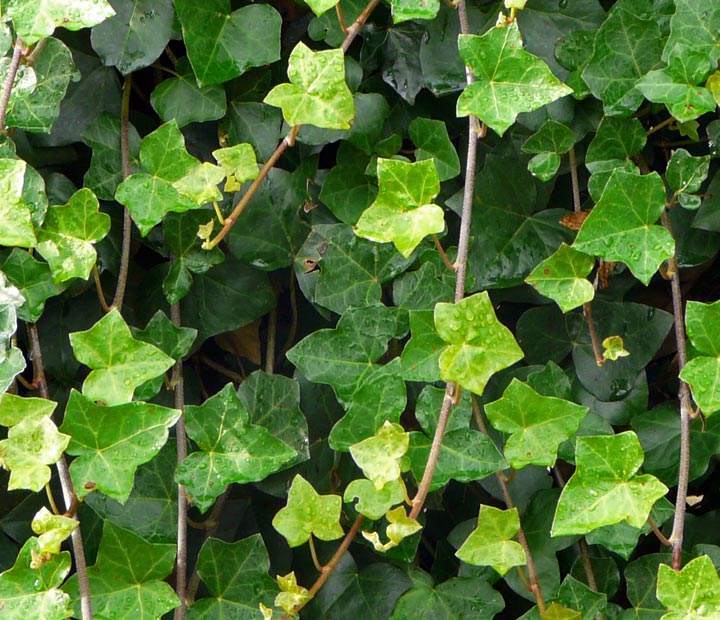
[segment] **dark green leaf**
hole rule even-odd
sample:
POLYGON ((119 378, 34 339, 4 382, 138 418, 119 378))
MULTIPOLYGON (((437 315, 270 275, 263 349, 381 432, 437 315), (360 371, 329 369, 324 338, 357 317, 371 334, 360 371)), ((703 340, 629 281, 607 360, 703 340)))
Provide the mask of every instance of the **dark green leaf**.
POLYGON ((62 288, 55 284, 49 267, 46 263, 36 260, 27 252, 16 247, 0 267, 6 276, 9 282, 17 287, 26 302, 17 309, 18 317, 25 321, 34 323, 39 319, 44 310, 46 300, 61 293, 62 288))
POLYGON ((446 181, 460 175, 460 162, 454 146, 450 141, 445 124, 441 121, 418 117, 413 120, 409 127, 409 134, 416 148, 415 153, 416 162, 426 159, 433 159, 437 170, 440 181, 446 181))

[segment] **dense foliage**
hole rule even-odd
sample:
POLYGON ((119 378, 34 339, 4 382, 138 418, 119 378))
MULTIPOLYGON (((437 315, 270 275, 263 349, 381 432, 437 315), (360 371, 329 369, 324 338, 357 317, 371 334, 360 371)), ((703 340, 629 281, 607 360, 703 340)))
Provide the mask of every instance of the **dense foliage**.
POLYGON ((306 0, 258 3, 222 0, 2 0, 0 128, 0 585, 2 620, 225 618, 391 619, 670 620, 720 619, 720 468, 720 280, 715 264, 720 244, 720 122, 720 2, 713 0, 454 0, 306 0))

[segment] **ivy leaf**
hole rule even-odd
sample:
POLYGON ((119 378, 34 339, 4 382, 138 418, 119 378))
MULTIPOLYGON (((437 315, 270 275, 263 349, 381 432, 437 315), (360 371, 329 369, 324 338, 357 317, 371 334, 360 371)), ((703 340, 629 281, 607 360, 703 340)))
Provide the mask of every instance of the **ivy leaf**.
POLYGON ((371 480, 378 491, 390 482, 399 479, 402 470, 400 461, 407 451, 409 444, 409 433, 404 432, 403 426, 386 421, 375 435, 351 446, 350 453, 353 459, 363 472, 367 478, 371 480))
POLYGON ((25 176, 26 166, 25 160, 4 158, 0 160, 0 177, 2 181, 0 196, 0 244, 11 247, 15 246, 31 248, 37 244, 32 221, 30 209, 23 199, 22 193, 25 176))
POLYGON ((518 542, 511 540, 517 533, 520 525, 517 508, 503 510, 482 504, 479 512, 477 526, 455 554, 462 561, 478 566, 490 566, 501 575, 505 575, 512 567, 526 564, 525 552, 518 542))
POLYGON ((338 4, 338 0, 309 0, 308 5, 316 16, 320 16, 324 13, 338 4))
POLYGON ((403 257, 408 258, 423 238, 428 235, 441 232, 444 228, 444 214, 442 208, 431 203, 439 191, 440 187, 436 168, 432 160, 427 160, 410 163, 397 160, 379 158, 377 164, 379 192, 374 202, 361 216, 354 229, 357 235, 376 242, 393 242, 403 257))
POLYGON ((617 169, 611 176, 600 199, 583 224, 573 245, 575 249, 602 257, 606 261, 624 261, 636 277, 647 286, 650 280, 662 262, 673 255, 675 245, 672 236, 664 227, 654 225, 665 207, 665 187, 657 173, 640 176, 617 169))
POLYGON ((617 361, 620 357, 628 357, 631 353, 624 348, 624 342, 621 336, 611 336, 604 339, 602 343, 603 349, 603 360, 617 361))
POLYGON ((25 301, 18 309, 17 313, 19 318, 27 322, 34 323, 39 319, 44 310, 46 300, 60 293, 62 288, 54 283, 49 266, 44 262, 35 260, 30 253, 19 248, 15 248, 0 267, 10 282, 18 288, 25 301))
POLYGON ((445 620, 459 620, 474 618, 489 620, 504 608, 504 602, 500 594, 484 579, 472 576, 452 578, 437 585, 433 585, 432 577, 417 570, 413 577, 413 587, 399 598, 390 620, 404 620, 408 618, 419 620, 435 620, 441 618, 445 620))
POLYGON ((280 84, 274 87, 264 99, 265 103, 282 109, 286 122, 292 126, 306 124, 329 129, 349 129, 355 113, 353 97, 345 81, 344 56, 342 50, 336 49, 314 52, 300 41, 291 53, 288 62, 288 75, 290 83, 280 84))
POLYGON ((21 36, 25 45, 31 45, 52 35, 56 27, 61 26, 68 30, 77 30, 97 24, 114 15, 114 11, 106 0, 75 0, 71 2, 64 0, 10 0, 4 8, 6 16, 12 18, 16 33, 21 36))
POLYGON ((76 357, 80 362, 93 369, 83 383, 83 393, 90 399, 104 402, 109 405, 115 405, 131 401, 135 388, 148 380, 160 375, 173 365, 174 360, 155 346, 133 338, 129 328, 117 309, 113 309, 87 331, 70 333, 70 341, 76 357))
POLYGON ((303 544, 313 535, 319 539, 327 541, 334 540, 342 537, 344 533, 339 523, 342 501, 340 496, 332 495, 321 496, 316 492, 311 484, 298 474, 294 478, 289 491, 287 504, 273 518, 273 526, 279 533, 285 537, 290 547, 296 547, 303 544))
POLYGON ((552 466, 557 458, 557 449, 561 443, 575 434, 588 409, 566 400, 541 395, 528 385, 514 378, 503 394, 502 398, 486 405, 485 410, 489 421, 496 429, 511 434, 505 443, 504 452, 505 457, 513 468, 518 470, 529 464, 545 466, 552 466))
POLYGON ((700 52, 689 45, 678 44, 671 52, 667 68, 650 71, 636 83, 636 87, 649 101, 665 103, 670 113, 680 122, 687 122, 715 109, 716 103, 710 90, 697 86, 710 72, 712 64, 704 52, 700 52))
POLYGON ((282 441, 273 437, 267 429, 250 423, 248 411, 231 384, 227 384, 222 390, 199 406, 186 406, 186 424, 189 437, 198 444, 200 450, 192 453, 178 466, 176 480, 185 485, 189 496, 201 512, 205 512, 228 485, 234 482, 244 483, 258 481, 279 470, 296 456, 296 451, 282 441))
POLYGON ((487 382, 494 373, 507 367, 522 359, 523 353, 509 330, 497 320, 488 292, 482 292, 466 298, 456 304, 440 303, 436 305, 434 317, 437 332, 448 345, 441 354, 439 360, 441 376, 444 380, 456 382, 481 396, 487 382))
POLYGON ((371 543, 376 551, 384 553, 393 548, 398 546, 404 539, 416 533, 422 529, 421 524, 415 519, 409 517, 404 506, 400 506, 389 511, 386 516, 388 523, 386 530, 386 534, 389 539, 387 543, 381 543, 379 532, 374 532, 362 531, 363 537, 371 543))
POLYGON ((31 618, 42 620, 62 620, 70 614, 69 604, 71 599, 60 587, 71 568, 71 558, 68 551, 52 557, 37 568, 33 568, 33 559, 41 554, 38 538, 31 537, 23 545, 12 568, 0 573, 0 607, 3 611, 3 620, 24 620, 31 618))
POLYGON ((175 360, 180 360, 188 354, 197 334, 195 329, 177 326, 159 309, 152 317, 143 330, 131 328, 134 338, 153 345, 170 357, 175 360))
POLYGON ((58 403, 40 398, 23 398, 6 392, 0 401, 0 424, 10 427, 6 439, 0 440, 0 465, 11 472, 7 490, 22 489, 29 489, 36 492, 41 490, 51 479, 50 467, 60 459, 70 440, 68 435, 60 433, 50 416, 58 403))
POLYGON ((449 138, 446 126, 444 122, 427 118, 417 117, 409 124, 409 135, 416 148, 415 153, 415 161, 430 159, 434 161, 440 181, 446 181, 459 175, 461 170, 460 163, 456 150, 449 138))
POLYGON ((211 596, 197 600, 187 611, 187 620, 221 620, 225 618, 257 618, 258 603, 271 605, 277 589, 275 582, 269 575, 270 561, 262 537, 259 533, 229 544, 217 538, 208 538, 200 550, 197 561, 197 571, 211 596))
POLYGON ((116 14, 93 28, 91 32, 91 41, 93 48, 106 66, 115 66, 122 74, 126 75, 149 66, 158 59, 172 36, 175 17, 172 0, 110 0, 116 14))
POLYGON ((358 500, 355 507, 358 512, 374 520, 378 520, 392 508, 402 502, 406 495, 404 484, 400 478, 396 478, 385 483, 379 490, 372 481, 367 479, 355 479, 346 487, 343 498, 345 503, 350 503, 354 500, 358 500))
POLYGON ((582 77, 596 97, 602 101, 606 115, 614 116, 619 115, 627 116, 636 110, 643 100, 643 95, 635 86, 638 80, 655 67, 660 59, 664 43, 656 15, 644 15, 641 7, 636 8, 632 2, 617 3, 598 30, 595 38, 593 54, 582 73, 582 77))
POLYGON ((553 299, 564 313, 576 308, 593 299, 594 295, 594 289, 587 277, 594 267, 595 263, 594 259, 586 254, 575 250, 563 242, 555 253, 535 267, 525 281, 534 287, 542 294, 553 299))
POLYGON ((79 520, 61 515, 54 515, 44 506, 34 515, 31 525, 33 532, 38 535, 39 552, 42 556, 46 554, 57 555, 61 553, 60 549, 61 543, 70 536, 73 530, 79 526, 79 520))
POLYGON ((298 585, 294 570, 288 574, 284 576, 277 575, 277 584, 280 589, 280 591, 275 598, 274 604, 282 609, 289 615, 295 615, 294 612, 296 605, 303 605, 310 601, 312 597, 307 589, 302 586, 298 585))
POLYGON ((401 355, 402 373, 404 379, 408 381, 423 381, 432 382, 440 380, 439 357, 445 345, 445 341, 439 336, 435 328, 433 310, 418 310, 409 312, 409 317, 411 336, 410 340, 406 343, 401 355))
POLYGON ((391 4, 392 10, 393 20, 395 24, 411 20, 433 20, 437 15, 440 4, 439 0, 393 0, 391 4))
POLYGON ((563 154, 569 151, 575 143, 575 135, 571 129, 565 124, 549 119, 543 123, 539 129, 525 141, 521 148, 522 152, 538 154, 563 154))
POLYGON ((246 143, 242 143, 229 147, 218 149, 212 153, 218 163, 223 169, 228 180, 225 186, 225 191, 238 191, 245 181, 253 180, 258 176, 259 170, 254 150, 251 144, 246 143))
POLYGON ((131 402, 110 407, 99 405, 73 389, 68 402, 61 430, 72 436, 66 452, 77 457, 70 465, 70 470, 77 493, 80 499, 96 488, 122 504, 127 500, 133 486, 135 472, 138 466, 151 460, 167 441, 168 430, 180 417, 180 411, 142 402, 131 402))
POLYGON ((643 462, 643 452, 635 432, 628 431, 616 435, 588 437, 578 437, 575 452, 577 469, 563 490, 556 511, 551 532, 552 537, 574 534, 584 534, 594 529, 625 520, 632 526, 638 528, 643 526, 654 503, 668 491, 667 487, 651 474, 635 475, 643 462))
MULTIPOLYGON (((164 581, 172 571, 175 559, 175 546, 171 544, 152 544, 129 531, 116 526, 109 521, 105 521, 101 540, 95 564, 87 571, 93 598, 93 611, 99 617, 113 617, 117 620, 155 620, 178 605, 178 600, 170 585, 164 581)), ((73 575, 65 586, 74 603, 74 617, 81 617, 77 575, 73 575)))
POLYGON ((225 82, 242 75, 249 69, 272 63, 280 59, 280 32, 282 19, 277 11, 268 5, 255 5, 243 7, 231 12, 229 0, 209 0, 198 4, 193 0, 177 0, 173 3, 183 29, 183 37, 194 72, 201 87, 225 82))
POLYGON ((720 30, 720 11, 715 5, 709 5, 701 0, 686 0, 676 6, 675 11, 670 20, 670 34, 663 55, 663 60, 667 60, 670 54, 676 46, 691 43, 692 49, 706 57, 710 63, 715 63, 720 55, 720 38, 717 34, 720 30))
POLYGON ((48 210, 43 226, 37 233, 38 242, 37 250, 48 262, 55 282, 59 283, 75 278, 87 279, 96 260, 96 252, 93 244, 104 238, 110 230, 110 216, 99 212, 99 204, 97 198, 89 189, 83 188, 74 193, 65 205, 52 206, 48 210))
POLYGON ((699 405, 705 415, 710 415, 720 409, 720 345, 717 335, 720 324, 720 302, 705 304, 693 301, 687 302, 685 320, 689 339, 700 354, 688 362, 680 373, 680 378, 690 385, 695 402, 699 405))
POLYGON ((192 122, 201 122, 221 119, 226 114, 226 95, 222 86, 216 85, 202 87, 198 86, 189 61, 185 57, 178 59, 175 69, 177 77, 162 81, 153 91, 150 98, 151 105, 163 121, 175 120, 180 128, 192 122))
POLYGON ((689 618, 712 618, 720 615, 720 578, 710 557, 705 554, 692 560, 678 572, 665 564, 658 565, 657 599, 668 609, 668 613, 662 616, 662 620, 683 620, 689 618))
POLYGON ((556 78, 544 62, 524 49, 521 35, 515 22, 504 28, 493 28, 483 35, 460 35, 458 42, 461 57, 476 77, 476 82, 466 87, 457 100, 457 116, 475 115, 502 136, 515 121, 517 114, 535 110, 573 91, 556 78))
POLYGON ((700 197, 692 195, 699 191, 709 172, 710 156, 693 157, 684 149, 677 149, 673 153, 666 169, 666 181, 668 185, 676 194, 680 203, 684 208, 691 209, 699 208, 701 203, 700 197))

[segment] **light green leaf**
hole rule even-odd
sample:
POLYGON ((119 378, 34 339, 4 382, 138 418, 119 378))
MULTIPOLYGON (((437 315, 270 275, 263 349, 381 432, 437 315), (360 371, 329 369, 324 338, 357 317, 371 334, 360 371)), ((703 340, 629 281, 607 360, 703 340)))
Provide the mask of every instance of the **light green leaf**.
POLYGON ((341 496, 331 495, 322 496, 316 493, 312 485, 298 474, 294 478, 289 491, 287 504, 274 517, 272 523, 276 530, 286 538, 290 547, 296 547, 303 544, 313 535, 319 539, 328 541, 343 537, 343 531, 339 523, 342 501, 341 496))
POLYGON ((387 482, 382 488, 377 489, 371 480, 365 479, 355 479, 346 488, 344 494, 344 503, 351 503, 357 499, 355 507, 358 512, 374 520, 380 519, 391 508, 402 502, 407 494, 402 479, 398 478, 387 482))
POLYGON ((401 254, 407 258, 425 236, 444 230, 444 214, 442 208, 431 203, 439 191, 440 187, 436 167, 431 159, 412 163, 396 160, 378 158, 377 165, 379 192, 373 204, 363 213, 354 229, 357 235, 376 242, 393 242, 401 254))
POLYGON ((320 16, 321 15, 338 4, 338 0, 310 0, 307 4, 311 9, 316 16, 320 16))
POLYGON ((440 4, 439 0, 392 0, 391 4, 392 10, 393 20, 395 24, 411 20, 433 20, 437 15, 440 4))
POLYGON ((603 360, 617 361, 620 357, 628 357, 631 353, 624 348, 624 342, 622 337, 615 335, 617 336, 610 336, 604 339, 602 343, 603 349, 603 360))
POLYGON ((690 45, 677 44, 668 58, 667 68, 651 71, 637 81, 636 87, 649 101, 665 103, 670 113, 680 122, 687 122, 715 109, 716 103, 710 90, 697 85, 710 73, 712 65, 706 53, 697 50, 690 45))
POLYGON ((483 35, 460 35, 458 43, 461 57, 476 77, 476 82, 466 87, 457 100, 457 116, 476 115, 501 136, 514 122, 518 113, 535 110, 573 91, 556 78, 544 62, 524 49, 521 36, 516 22, 504 28, 493 28, 483 35))
POLYGON ((37 251, 48 261, 55 283, 63 282, 75 278, 87 279, 96 260, 97 255, 93 244, 104 238, 110 230, 110 219, 108 215, 100 212, 98 200, 89 189, 83 188, 74 193, 65 205, 52 206, 48 210, 43 226, 37 233, 38 242, 37 251))
POLYGON ((482 504, 479 512, 477 526, 456 553, 457 557, 463 561, 478 566, 490 566, 501 575, 505 575, 509 569, 526 563, 525 553, 522 547, 518 542, 511 540, 517 533, 520 525, 517 508, 503 510, 482 504))
POLYGON ((642 8, 635 9, 634 2, 625 2, 616 4, 596 34, 593 54, 582 72, 582 77, 596 97, 602 101, 606 115, 618 115, 627 116, 636 110, 643 100, 643 95, 635 86, 637 80, 655 67, 660 59, 664 43, 656 15, 649 16, 642 13, 642 8))
POLYGON ((51 479, 50 467, 60 459, 70 440, 69 436, 58 432, 57 428, 50 416, 58 403, 40 398, 24 398, 13 394, 5 393, 0 401, 0 424, 10 427, 6 439, 0 440, 0 465, 11 472, 7 490, 22 489, 29 489, 36 492, 41 490, 51 479))
POLYGON ((222 195, 217 186, 225 178, 225 174, 222 168, 208 162, 203 162, 190 170, 186 175, 174 182, 174 187, 182 194, 194 201, 200 206, 209 202, 222 199, 222 195))
MULTIPOLYGON (((69 48, 57 38, 47 38, 33 65, 37 86, 32 90, 17 91, 10 99, 8 107, 7 125, 35 133, 48 133, 60 112, 60 105, 64 98, 70 81, 77 81, 80 75, 76 68, 69 48)), ((17 0, 19 5, 25 0, 17 0)), ((43 2, 44 0, 32 0, 43 2)))
POLYGON ((377 552, 384 553, 393 548, 398 546, 404 539, 416 533, 422 529, 421 524, 415 519, 409 517, 404 506, 400 506, 389 511, 386 516, 388 523, 386 530, 386 534, 389 540, 387 543, 382 543, 378 532, 372 532, 362 531, 363 537, 371 543, 377 552))
POLYGON ((581 620, 582 614, 578 611, 562 606, 555 602, 552 602, 541 616, 541 620, 581 620))
POLYGON ((115 405, 131 401, 136 387, 166 371, 174 363, 173 359, 154 346, 133 338, 129 328, 117 309, 113 309, 87 331, 70 333, 70 340, 76 359, 93 370, 83 382, 83 392, 89 399, 103 402, 108 405, 115 405))
POLYGON ((536 266, 525 280, 542 294, 556 301, 561 310, 565 313, 593 299, 594 295, 594 289, 592 285, 587 279, 595 264, 594 259, 586 254, 575 250, 563 242, 554 254, 536 266))
POLYGON ((643 452, 635 432, 627 431, 619 434, 608 436, 578 437, 576 447, 576 470, 563 490, 556 511, 551 532, 552 537, 574 534, 584 534, 594 529, 626 520, 631 526, 638 528, 644 525, 654 503, 669 490, 656 477, 647 474, 635 475, 643 462, 643 452))
MULTIPOLYGON (((164 581, 172 571, 175 559, 175 546, 171 544, 152 544, 129 531, 116 526, 106 520, 95 564, 88 571, 94 614, 99 618, 113 618, 117 620, 155 620, 178 605, 178 600, 170 585, 164 581)), ((74 606, 74 617, 81 618, 77 576, 73 575, 65 586, 72 598, 74 606)))
POLYGON ((261 4, 245 6, 231 12, 231 3, 227 0, 210 0, 199 2, 192 0, 175 0, 174 5, 182 27, 183 37, 199 86, 219 84, 240 76, 249 69, 272 63, 280 59, 280 32, 282 20, 280 14, 269 5, 261 4))
POLYGON ((295 615, 294 609, 296 605, 305 605, 312 597, 307 589, 297 584, 296 577, 294 571, 284 576, 277 575, 277 584, 280 589, 280 591, 275 598, 274 604, 282 609, 289 615, 295 615))
POLYGON ((705 554, 692 560, 678 572, 665 564, 659 564, 658 569, 658 577, 656 595, 659 601, 667 608, 668 612, 662 616, 662 620, 698 620, 705 619, 709 620, 720 617, 720 578, 710 557, 705 554))
POLYGON ((720 301, 708 304, 692 301, 687 301, 685 320, 688 336, 693 345, 700 354, 692 359, 685 365, 680 374, 680 378, 690 385, 694 399, 705 415, 710 415, 720 409, 720 341, 718 337, 720 322, 720 301))
POLYGON ((442 352, 439 359, 441 377, 445 380, 455 382, 481 396, 487 382, 494 373, 507 367, 522 359, 523 353, 509 330, 497 319, 487 291, 466 298, 456 304, 440 303, 436 305, 434 317, 437 332, 448 345, 442 352))
POLYGON ((186 423, 188 436, 196 442, 200 450, 192 453, 178 466, 176 480, 185 485, 191 501, 204 513, 228 485, 234 482, 243 483, 258 481, 279 470, 296 456, 296 451, 282 441, 273 437, 267 429, 250 423, 248 411, 231 384, 227 384, 222 390, 199 406, 186 406, 186 423))
POLYGON ((39 620, 64 620, 70 613, 70 597, 60 587, 71 568, 71 558, 69 552, 63 552, 33 569, 34 558, 40 555, 40 546, 37 538, 31 537, 25 543, 19 553, 13 567, 0 574, 0 607, 3 611, 3 620, 27 620, 31 618, 39 620))
POLYGON ((606 261, 624 261, 636 277, 647 285, 661 263, 673 255, 675 244, 671 235, 664 227, 654 225, 665 207, 665 187, 657 173, 640 176, 617 169, 611 176, 599 200, 583 224, 573 245, 575 249, 602 257, 606 261))
POLYGON ((0 162, 0 245, 25 247, 30 248, 35 246, 36 242, 30 209, 23 199, 22 194, 26 168, 26 162, 20 159, 2 158, 0 162))
POLYGON ((49 266, 44 262, 38 261, 28 252, 19 248, 15 248, 0 267, 7 277, 8 281, 17 287, 26 302, 17 309, 18 317, 24 321, 33 323, 37 321, 43 313, 46 299, 59 294, 62 289, 54 283, 49 266))
POLYGON ((212 153, 218 163, 224 171, 227 181, 225 187, 225 191, 238 191, 245 181, 253 180, 258 176, 259 170, 254 150, 251 144, 246 143, 242 143, 229 147, 218 149, 212 153))
POLYGON ((517 470, 529 464, 551 466, 556 462, 558 445, 575 434, 588 409, 566 400, 541 395, 528 385, 515 378, 504 392, 502 398, 486 405, 485 410, 489 421, 496 429, 510 434, 505 444, 504 455, 512 467, 517 470))
POLYGON ((450 139, 444 122, 427 118, 417 117, 409 124, 409 135, 415 146, 415 161, 421 161, 427 159, 433 159, 438 173, 439 180, 444 181, 454 178, 460 174, 461 169, 458 155, 450 139))
POLYGON ((353 459, 363 472, 367 478, 371 480, 378 491, 388 483, 399 479, 402 470, 400 461, 407 451, 409 444, 409 433, 404 432, 403 426, 386 421, 375 435, 351 446, 350 453, 353 459))
POLYGON ((349 129, 355 114, 353 97, 345 81, 344 58, 342 50, 336 49, 314 52, 300 41, 290 55, 288 63, 288 76, 291 82, 275 86, 264 99, 265 103, 282 109, 286 122, 291 125, 309 124, 328 129, 349 129))
POLYGON ((142 402, 133 402, 110 407, 99 405, 72 389, 61 429, 72 437, 66 452, 76 457, 70 465, 70 471, 78 496, 82 498, 96 488, 122 504, 127 500, 133 486, 135 472, 138 466, 151 460, 167 441, 168 429, 180 418, 180 411, 142 402))
POLYGON ((24 370, 26 365, 22 351, 16 347, 11 347, 6 352, 3 346, 0 350, 0 359, 2 360, 0 364, 0 394, 4 393, 13 382, 16 376, 24 370))
POLYGON ((54 515, 44 506, 34 515, 31 525, 33 532, 38 535, 39 554, 47 554, 56 555, 61 553, 60 546, 71 534, 74 529, 79 526, 79 520, 61 515, 54 515))
POLYGON ((254 620, 258 619, 258 604, 272 605, 277 588, 275 581, 269 576, 270 560, 262 537, 259 533, 229 544, 217 538, 208 538, 199 553, 197 563, 197 571, 211 596, 197 600, 187 611, 187 620, 221 620, 231 618, 254 620))
POLYGON ((180 128, 193 122, 202 122, 216 120, 222 118, 226 112, 226 98, 225 91, 222 86, 216 85, 202 87, 198 86, 188 59, 184 57, 179 59, 175 67, 176 77, 162 81, 153 91, 150 98, 151 105, 163 121, 175 120, 180 128))
POLYGON ((96 25, 115 14, 107 0, 42 0, 9 0, 4 8, 6 16, 12 18, 15 29, 18 35, 22 37, 25 44, 30 45, 53 34, 56 27, 61 26, 68 30, 77 30, 96 25))

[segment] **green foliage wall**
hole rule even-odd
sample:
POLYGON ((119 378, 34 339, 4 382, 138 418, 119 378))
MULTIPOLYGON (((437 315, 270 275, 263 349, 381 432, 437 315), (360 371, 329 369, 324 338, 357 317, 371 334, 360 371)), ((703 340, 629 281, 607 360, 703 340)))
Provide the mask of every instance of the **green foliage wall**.
POLYGON ((250 619, 304 618, 593 620, 720 619, 720 468, 720 280, 716 263, 720 242, 719 121, 720 2, 713 0, 390 0, 277 0, 266 3, 223 0, 3 0, 0 4, 0 616, 3 620, 250 619))

